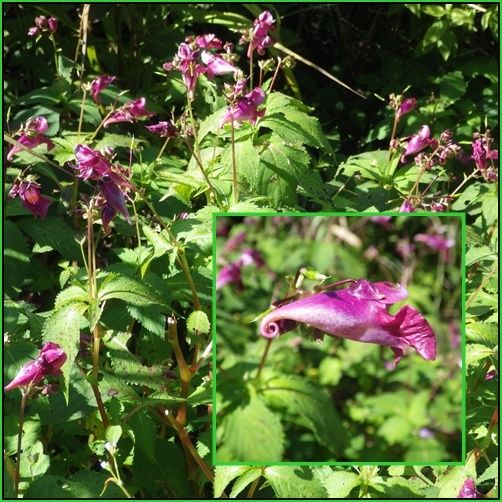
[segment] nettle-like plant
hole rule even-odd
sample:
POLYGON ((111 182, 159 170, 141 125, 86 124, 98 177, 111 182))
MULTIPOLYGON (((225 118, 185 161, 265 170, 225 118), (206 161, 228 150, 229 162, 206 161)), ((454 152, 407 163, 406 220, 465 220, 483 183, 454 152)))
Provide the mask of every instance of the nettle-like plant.
MULTIPOLYGON (((395 118, 389 119, 388 149, 339 156, 317 117, 319 110, 303 103, 294 61, 322 74, 362 102, 364 96, 286 46, 288 35, 278 6, 272 11, 245 4, 244 15, 204 4, 160 4, 144 10, 142 5, 51 5, 51 10, 10 6, 5 16, 4 304, 5 473, 4 496, 25 498, 219 497, 239 493, 250 482, 252 496, 263 474, 276 496, 348 496, 329 488, 338 476, 348 476, 347 487, 359 487, 360 496, 381 494, 417 476, 419 495, 452 495, 452 479, 465 493, 477 493, 474 481, 487 493, 493 474, 496 366, 498 152, 488 127, 474 120, 468 135, 456 142, 453 127, 443 127, 439 111, 444 103, 392 93, 387 102, 395 118), (429 471, 281 467, 273 473, 264 469, 212 470, 212 219, 215 213, 286 211, 467 212, 468 467, 429 471)), ((364 447, 364 434, 356 434, 347 451, 334 433, 341 421, 324 389, 306 378, 289 374, 283 385, 300 386, 311 400, 293 407, 305 419, 299 425, 316 455, 320 446, 326 458, 371 459, 364 447), (317 409, 328 414, 315 417, 310 412, 317 409)), ((249 319, 266 310, 271 299, 307 294, 293 287, 289 294, 275 294, 284 284, 283 277, 310 262, 292 260, 288 268, 272 266, 273 253, 264 262, 252 247, 253 240, 272 239, 270 227, 256 228, 257 232, 235 263, 228 256, 215 285, 225 308, 218 307, 218 316, 241 305, 239 295, 224 295, 229 282, 246 292, 241 273, 253 269, 246 264, 266 269, 268 283, 249 319)), ((241 368, 236 388, 241 392, 244 384, 254 405, 262 406, 263 414, 246 416, 231 438, 247 436, 243 426, 250 416, 269 421, 281 438, 277 416, 296 422, 284 411, 291 403, 269 393, 270 402, 264 400, 262 383, 280 375, 269 373, 273 344, 254 381, 249 379, 250 368, 241 368)), ((454 319, 459 330, 458 291, 450 304, 437 289, 431 293, 427 317, 439 315, 431 325, 454 319), (437 311, 438 304, 447 306, 442 318, 437 311)), ((371 283, 396 282, 394 273, 384 277, 351 271, 338 275, 327 262, 314 267, 340 280, 367 278, 371 283)), ((453 399, 456 420, 460 393, 457 379, 439 375, 448 384, 437 413, 453 399)), ((458 451, 447 440, 429 455, 421 450, 424 462, 452 459, 458 451)), ((250 333, 246 322, 233 339, 223 338, 221 358, 246 345, 241 333, 250 333)), ((236 459, 234 446, 228 449, 228 427, 216 431, 222 457, 236 459)), ((421 360, 411 377, 431 382, 435 363, 421 360)), ((352 424, 363 423, 382 404, 367 400, 364 416, 353 411, 352 424)), ((458 425, 449 414, 441 434, 457 438, 458 425)), ((457 18, 459 9, 434 11, 443 24, 457 18)), ((399 458, 417 459, 411 452, 418 445, 403 441, 399 458)), ((323 285, 318 273, 307 272, 314 296, 323 285)), ((403 265, 400 283, 410 285, 412 268, 403 265)), ((441 278, 449 266, 446 258, 434 269, 441 278)), ((326 295, 341 295, 364 283, 359 282, 326 295)), ((279 459, 285 450, 282 441, 271 442, 279 459)), ((380 312, 392 324, 400 313, 380 312)), ((328 340, 324 365, 333 364, 328 340)), ((419 263, 403 252, 403 263, 419 263)), ((416 398, 421 409, 427 387, 416 398)), ((483 15, 493 30, 493 13, 483 15)), ((287 454, 298 462, 293 443, 287 454)), ((453 356, 448 360, 448 371, 454 371, 453 356)), ((358 381, 357 365, 349 376, 358 381)), ((291 358, 289 368, 297 368, 298 360, 291 358)), ((295 303, 285 300, 279 311, 295 303)), ((406 325, 411 306, 402 315, 406 325)), ((361 267, 362 260, 346 260, 361 267)), ((304 362, 315 373, 313 361, 304 362)))

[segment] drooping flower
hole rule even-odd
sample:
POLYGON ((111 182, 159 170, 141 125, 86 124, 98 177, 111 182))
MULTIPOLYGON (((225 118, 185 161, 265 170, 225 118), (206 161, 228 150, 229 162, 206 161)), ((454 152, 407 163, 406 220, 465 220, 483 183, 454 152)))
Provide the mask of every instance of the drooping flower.
POLYGON ((228 73, 235 73, 239 70, 231 62, 224 59, 220 56, 214 55, 207 51, 202 51, 201 55, 201 59, 204 63, 206 65, 205 72, 208 78, 212 79, 214 75, 220 75, 228 73))
POLYGON ((204 68, 198 63, 199 50, 192 48, 189 44, 183 43, 179 47, 177 53, 172 62, 168 62, 163 65, 163 67, 166 71, 170 71, 174 69, 180 71, 182 75, 182 79, 187 89, 190 100, 194 99, 196 83, 199 75, 204 72, 204 68))
POLYGON ((488 132, 483 135, 476 133, 474 134, 475 140, 472 144, 473 152, 471 157, 474 161, 478 170, 479 170, 486 181, 493 182, 498 181, 498 169, 493 165, 493 160, 498 159, 498 150, 491 150, 492 139, 488 132), (492 162, 488 163, 490 159, 492 162))
POLYGON ((251 38, 247 53, 247 57, 250 58, 254 50, 257 50, 258 54, 263 55, 264 53, 264 49, 274 44, 275 42, 268 34, 269 31, 273 30, 275 21, 272 15, 269 11, 265 11, 260 14, 258 18, 254 20, 254 26, 251 33, 251 38))
POLYGON ((92 149, 86 145, 77 144, 74 151, 77 162, 77 166, 71 165, 72 168, 79 171, 78 177, 86 180, 90 179, 97 180, 102 178, 110 174, 112 167, 111 162, 100 152, 92 149))
POLYGON ((238 291, 243 289, 241 273, 242 264, 234 263, 230 263, 222 267, 222 268, 218 274, 216 280, 216 289, 217 291, 226 285, 232 283, 236 284, 238 291))
POLYGON ((265 94, 261 88, 258 87, 238 100, 237 103, 229 107, 220 124, 220 128, 226 123, 234 121, 241 121, 248 120, 255 125, 256 119, 264 117, 265 109, 258 111, 258 107, 265 101, 265 94))
POLYGON ((32 212, 35 218, 40 217, 42 221, 46 216, 48 208, 51 203, 49 199, 41 195, 41 188, 39 184, 31 181, 22 181, 20 185, 14 184, 9 193, 9 198, 14 198, 18 195, 22 200, 22 207, 32 212))
POLYGON ((398 212, 414 212, 415 210, 410 200, 405 200, 400 207, 398 212))
POLYGON ((103 127, 106 128, 111 124, 116 123, 127 122, 134 123, 138 118, 143 117, 149 117, 156 114, 145 109, 146 104, 146 100, 144 97, 140 97, 140 98, 132 102, 127 103, 120 108, 103 122, 103 127))
POLYGON ((15 388, 27 386, 31 383, 36 384, 45 377, 51 375, 57 376, 61 374, 61 369, 67 358, 66 354, 57 343, 47 342, 40 351, 38 357, 33 361, 28 362, 19 372, 11 383, 4 387, 5 392, 9 391, 15 388))
POLYGON ((177 128, 172 124, 168 121, 162 121, 157 124, 145 127, 153 133, 158 134, 162 137, 175 137, 179 132, 177 128))
POLYGON ((130 225, 132 221, 128 212, 123 191, 121 189, 113 180, 107 180, 99 183, 101 190, 106 201, 106 203, 103 208, 101 217, 106 232, 108 233, 108 225, 117 212, 123 215, 130 225))
MULTIPOLYGON (((48 130, 48 122, 44 117, 40 116, 28 120, 24 125, 21 130, 24 133, 16 140, 30 150, 43 143, 47 145, 47 150, 49 151, 54 148, 54 144, 50 139, 43 136, 43 134, 48 130)), ((14 145, 7 155, 7 161, 11 161, 16 153, 24 150, 16 145, 14 145)))
POLYGON ((91 96, 95 102, 99 102, 102 100, 98 96, 98 94, 115 80, 116 76, 101 76, 94 79, 91 84, 91 96))
POLYGON ((399 121, 402 116, 410 112, 418 107, 418 104, 415 98, 410 98, 403 100, 403 101, 397 110, 396 120, 399 121))
POLYGON ((472 478, 468 478, 464 483, 461 488, 457 497, 458 498, 483 498, 483 494, 479 492, 476 488, 475 482, 472 478))
POLYGON ((394 367, 402 357, 405 346, 412 346, 425 360, 434 360, 436 356, 436 342, 433 330, 427 321, 417 310, 410 306, 404 306, 394 315, 389 314, 387 309, 391 305, 406 298, 408 294, 405 288, 399 285, 395 286, 387 282, 374 283, 361 279, 345 289, 329 292, 322 292, 279 307, 269 313, 261 320, 260 332, 264 337, 273 338, 293 329, 300 323, 306 323, 324 333, 366 343, 372 343, 391 347, 395 355, 394 367))
POLYGON ((423 125, 417 134, 412 135, 401 158, 402 163, 406 162, 406 156, 413 155, 423 150, 429 146, 431 146, 435 149, 439 143, 434 138, 430 138, 431 133, 430 129, 427 125, 423 125))

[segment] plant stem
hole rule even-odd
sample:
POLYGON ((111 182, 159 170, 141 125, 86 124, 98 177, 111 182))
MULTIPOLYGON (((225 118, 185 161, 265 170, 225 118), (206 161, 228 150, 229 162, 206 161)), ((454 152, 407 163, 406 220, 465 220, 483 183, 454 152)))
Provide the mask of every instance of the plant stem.
POLYGON ((21 451, 22 446, 23 428, 25 412, 26 401, 32 386, 31 387, 31 383, 26 389, 21 389, 22 394, 22 398, 20 411, 18 433, 17 450, 15 471, 14 478, 14 497, 18 498, 19 493, 20 473, 21 451))
POLYGON ((238 193, 237 172, 236 162, 235 149, 235 143, 234 124, 234 120, 232 112, 231 129, 231 148, 232 162, 233 184, 233 197, 234 205, 238 203, 238 193))
POLYGON ((254 380, 256 384, 259 379, 260 375, 263 368, 270 348, 272 341, 272 339, 267 339, 267 343, 263 353, 262 358, 260 362, 256 376, 254 380))

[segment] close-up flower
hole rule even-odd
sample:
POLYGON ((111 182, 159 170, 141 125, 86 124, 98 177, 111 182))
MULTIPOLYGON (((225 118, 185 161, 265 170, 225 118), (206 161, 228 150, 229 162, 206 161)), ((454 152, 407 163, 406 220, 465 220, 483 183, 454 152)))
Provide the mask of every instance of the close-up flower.
POLYGON ((403 307, 394 315, 389 314, 388 306, 407 298, 408 294, 405 288, 399 285, 395 286, 386 282, 373 283, 360 279, 348 288, 336 291, 319 293, 279 307, 269 313, 261 320, 260 332, 264 337, 273 338, 293 329, 298 323, 305 323, 326 334, 366 343, 390 346, 395 355, 394 367, 403 356, 405 346, 412 346, 425 360, 434 360, 436 356, 436 342, 434 333, 429 323, 415 308, 407 305, 403 307))
POLYGON ((404 163, 407 161, 406 157, 420 152, 430 146, 434 149, 438 144, 436 139, 430 137, 431 133, 430 129, 427 125, 423 125, 417 134, 412 135, 409 141, 401 158, 401 162, 404 163))
POLYGON ((91 96, 95 102, 99 102, 102 100, 98 96, 98 94, 115 80, 116 76, 101 76, 94 79, 91 84, 91 96))
POLYGON ((109 175, 112 167, 110 161, 100 152, 92 149, 86 145, 79 144, 75 147, 74 154, 78 164, 70 166, 78 172, 77 177, 81 178, 85 180, 92 179, 94 180, 101 179, 105 176, 109 175))
POLYGON ((145 127, 151 132, 157 134, 162 137, 174 137, 178 134, 178 130, 171 122, 167 121, 162 121, 157 124, 145 127))
POLYGON ((50 375, 57 376, 61 374, 61 369, 67 358, 66 354, 57 343, 48 342, 44 344, 37 357, 34 361, 31 361, 24 365, 14 379, 8 385, 4 387, 4 393, 18 387, 23 387, 37 383, 45 377, 50 375))
POLYGON ((276 42, 269 36, 269 31, 273 30, 275 21, 272 15, 269 11, 263 11, 254 21, 254 26, 251 34, 251 38, 247 53, 249 59, 256 48, 258 54, 263 55, 264 53, 264 49, 274 44, 276 42))
POLYGON ((35 217, 39 217, 42 221, 46 216, 48 208, 51 203, 49 199, 41 195, 41 188, 39 184, 29 181, 24 181, 19 184, 21 185, 14 184, 9 193, 9 198, 14 198, 18 195, 22 200, 22 207, 32 212, 35 217))
POLYGON ((418 102, 417 104, 416 98, 408 98, 403 100, 403 101, 397 109, 396 120, 399 121, 402 116, 408 113, 409 113, 418 107, 418 102))

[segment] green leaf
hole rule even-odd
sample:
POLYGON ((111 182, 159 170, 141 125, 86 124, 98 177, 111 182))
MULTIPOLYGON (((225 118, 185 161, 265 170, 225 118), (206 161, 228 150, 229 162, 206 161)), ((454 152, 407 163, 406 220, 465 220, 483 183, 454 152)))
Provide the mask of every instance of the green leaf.
POLYGON ((337 414, 329 394, 326 390, 313 383, 298 377, 290 375, 288 376, 271 378, 261 390, 261 394, 264 401, 269 407, 281 410, 288 420, 307 428, 313 432, 317 440, 331 451, 339 454, 343 451, 343 447, 346 439, 344 435, 340 433, 344 428, 340 418, 337 414))
MULTIPOLYGON (((358 475, 352 472, 342 471, 331 471, 330 475, 324 476, 320 480, 327 493, 327 498, 347 498, 352 490, 356 487, 360 485, 361 482, 358 475)), ((313 475, 316 475, 315 471, 313 475)))
POLYGON ((386 477, 376 476, 369 481, 369 486, 373 489, 382 494, 388 499, 401 499, 424 498, 421 492, 411 484, 409 480, 401 477, 386 477))
POLYGON ((74 285, 70 286, 58 294, 55 301, 55 307, 56 309, 68 303, 72 303, 76 302, 85 303, 89 301, 89 295, 84 286, 79 284, 74 285))
POLYGON ((142 450, 149 459, 153 461, 153 457, 155 449, 155 445, 157 434, 157 428, 155 423, 149 415, 145 413, 135 413, 126 423, 127 425, 132 431, 136 440, 135 439, 136 448, 142 450))
POLYGON ((469 248, 465 256, 465 260, 466 266, 471 266, 476 262, 484 260, 491 261, 497 260, 497 254, 493 251, 487 246, 483 246, 479 247, 473 247, 469 248))
POLYGON ((218 448, 216 452, 218 461, 261 462, 276 462, 281 461, 284 450, 284 435, 282 426, 277 416, 255 395, 251 388, 251 394, 248 399, 243 400, 231 411, 224 417, 219 425, 223 431, 222 442, 231 453, 232 459, 218 459, 218 448))
POLYGON ((127 310, 131 316, 135 319, 147 330, 161 337, 165 335, 165 314, 162 313, 163 308, 156 305, 127 305, 127 310))
POLYGON ((70 302, 56 308, 45 324, 42 337, 45 342, 51 342, 59 344, 68 357, 61 369, 63 374, 64 384, 63 390, 67 405, 69 400, 69 389, 70 375, 73 364, 78 352, 80 341, 80 325, 88 306, 80 302, 70 302))
POLYGON ((492 347, 496 346, 499 333, 498 325, 494 323, 485 323, 478 322, 474 323, 470 323, 466 325, 466 335, 467 341, 474 342, 492 347))
POLYGON ((105 431, 106 440, 111 443, 118 443, 122 435, 123 431, 123 429, 121 425, 109 425, 105 431))
POLYGON ((204 312, 200 311, 193 311, 189 316, 187 320, 187 330, 190 332, 198 332, 201 334, 209 333, 210 329, 210 324, 207 316, 204 312))
POLYGON ((104 301, 109 299, 116 298, 125 301, 126 303, 138 306, 149 306, 152 304, 167 306, 165 299, 156 293, 150 286, 131 277, 115 274, 109 274, 99 287, 98 294, 99 301, 104 301))
POLYGON ((262 476, 262 467, 251 467, 237 479, 233 486, 230 494, 230 498, 235 498, 248 486, 256 480, 262 476))
POLYGON ((216 466, 214 476, 214 498, 220 498, 226 488, 232 481, 250 470, 256 468, 245 466, 216 466))
POLYGON ((301 498, 323 499, 326 498, 326 491, 319 480, 315 478, 310 468, 303 466, 273 466, 265 469, 263 474, 273 489, 276 497, 280 499, 301 498))

